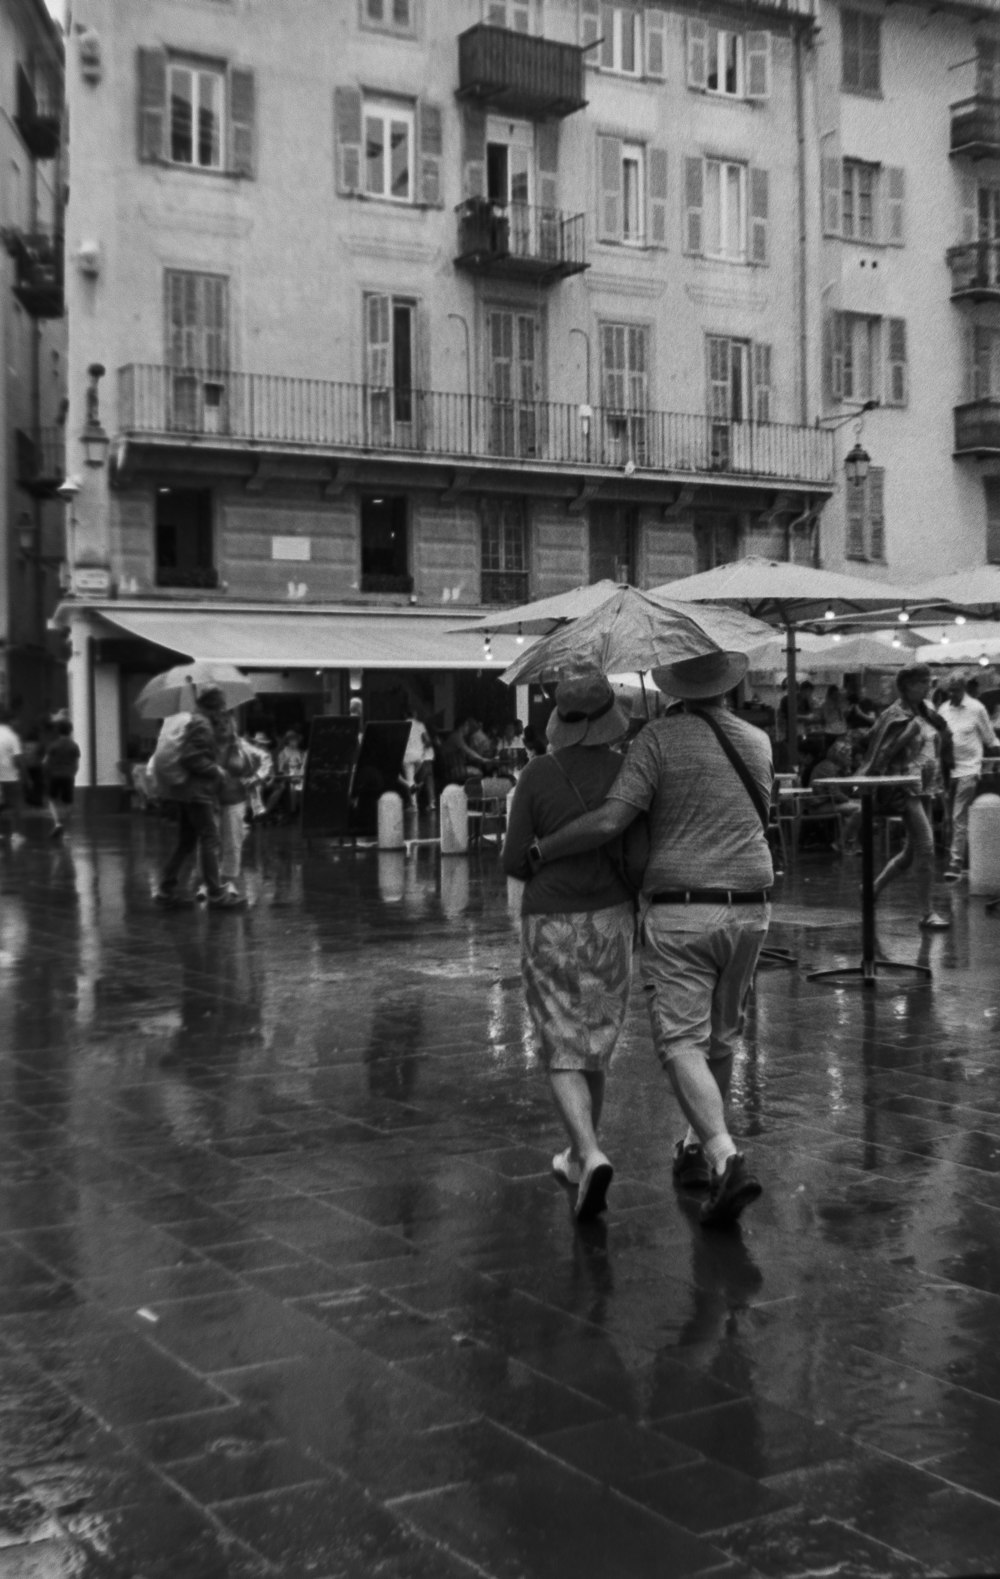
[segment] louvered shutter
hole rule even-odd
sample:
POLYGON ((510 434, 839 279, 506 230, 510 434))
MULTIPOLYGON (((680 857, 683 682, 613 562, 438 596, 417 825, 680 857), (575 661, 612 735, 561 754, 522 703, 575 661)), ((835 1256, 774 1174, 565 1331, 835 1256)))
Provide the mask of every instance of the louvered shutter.
POLYGON ((363 137, 362 114, 362 93, 355 88, 337 87, 334 94, 336 141, 337 145, 335 166, 338 191, 346 195, 359 193, 362 189, 362 157, 363 137))
POLYGON ((843 164, 838 148, 837 152, 830 151, 822 158, 822 210, 823 234, 832 237, 840 237, 842 228, 842 200, 843 164))
POLYGON ((667 244, 668 156, 665 148, 649 147, 647 151, 647 166, 649 229, 649 241, 655 247, 665 248, 667 244))
POLYGON ((463 194, 465 198, 484 197, 486 193, 486 114, 466 104, 463 115, 463 194))
POLYGON ((886 167, 881 173, 884 192, 884 218, 883 239, 888 245, 903 246, 905 238, 904 221, 905 175, 903 167, 886 167))
POLYGON ((373 294, 366 297, 366 382, 371 390, 386 390, 390 383, 391 347, 390 314, 390 300, 388 295, 373 294))
POLYGON ((686 254, 701 255, 704 249, 704 164, 701 157, 685 156, 683 245, 686 254))
POLYGON ((617 242, 623 239, 623 143, 621 138, 607 136, 598 136, 599 191, 598 198, 598 238, 604 241, 617 242))
POLYGON ((827 318, 825 331, 826 351, 826 375, 829 398, 835 403, 844 400, 844 335, 845 331, 844 314, 835 310, 830 312, 827 318))
POLYGON ((229 366, 228 343, 228 281, 225 277, 204 275, 201 279, 203 342, 201 356, 201 364, 207 372, 219 373, 227 371, 229 366))
POLYGON ((689 17, 687 21, 686 53, 687 57, 687 84, 691 88, 703 91, 707 88, 708 63, 708 24, 702 19, 689 17))
POLYGON ((962 202, 961 217, 961 240, 966 243, 979 241, 979 195, 978 183, 975 177, 966 175, 962 180, 961 198, 962 202))
POLYGON ((622 414, 627 408, 625 387, 626 369, 625 325, 604 325, 601 330, 602 352, 602 392, 605 411, 622 414))
POLYGON ((545 259, 557 259, 560 254, 559 238, 558 181, 559 122, 540 123, 536 130, 536 161, 538 176, 539 209, 538 222, 538 242, 540 254, 545 259))
POLYGON ((708 379, 708 396, 709 414, 714 421, 730 421, 731 375, 731 365, 732 347, 729 338, 710 336, 707 341, 708 379))
POLYGON ((419 196, 417 200, 429 207, 443 207, 443 113, 441 107, 422 99, 418 107, 419 164, 419 196))
POLYGON ((647 77, 658 80, 665 80, 667 73, 667 32, 668 20, 666 11, 656 9, 646 10, 644 18, 645 40, 645 73, 647 77))
POLYGON ((753 408, 754 420, 759 423, 771 423, 772 349, 771 344, 761 343, 754 343, 752 350, 753 388, 753 408))
POLYGON ((846 533, 845 552, 849 559, 865 559, 865 506, 867 487, 867 482, 848 482, 845 486, 846 533))
POLYGON ((749 170, 749 225, 750 261, 757 265, 766 265, 768 260, 769 202, 769 184, 768 171, 752 166, 749 170))
POLYGON ((907 344, 905 319, 891 318, 886 321, 887 335, 887 378, 886 399, 888 404, 895 406, 906 406, 908 396, 907 381, 907 344))
POLYGON ((765 100, 770 97, 771 87, 771 33, 751 31, 746 34, 746 98, 753 100, 765 100))
POLYGON ((580 0, 580 43, 583 48, 588 50, 587 63, 593 66, 598 65, 597 52, 594 48, 601 34, 600 0, 580 0))
POLYGON ((167 66, 165 53, 160 50, 139 48, 138 53, 138 134, 139 158, 141 162, 160 163, 166 158, 167 102, 167 66))
POLYGON ((233 69, 229 79, 229 127, 231 168, 233 173, 244 178, 252 179, 255 174, 255 83, 254 72, 244 69, 233 69))
POLYGON ((646 330, 641 326, 629 326, 627 336, 627 381, 628 409, 632 412, 644 413, 648 405, 648 376, 646 330))
POLYGON ((868 506, 868 555, 873 560, 882 562, 885 558, 884 484, 885 470, 881 467, 870 467, 867 480, 868 506))

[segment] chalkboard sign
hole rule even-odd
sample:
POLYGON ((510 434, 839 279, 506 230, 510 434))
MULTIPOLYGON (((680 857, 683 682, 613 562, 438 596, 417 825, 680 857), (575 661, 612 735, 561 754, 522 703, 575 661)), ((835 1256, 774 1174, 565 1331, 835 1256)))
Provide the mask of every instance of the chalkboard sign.
POLYGON ((354 832, 351 813, 352 776, 358 755, 359 720, 352 716, 316 716, 311 722, 301 804, 301 825, 304 835, 347 836, 354 832))
POLYGON ((408 721, 371 722, 365 725, 355 770, 352 788, 352 811, 351 832, 374 837, 377 833, 377 811, 379 796, 388 791, 400 792, 404 753, 409 739, 411 725, 408 721))

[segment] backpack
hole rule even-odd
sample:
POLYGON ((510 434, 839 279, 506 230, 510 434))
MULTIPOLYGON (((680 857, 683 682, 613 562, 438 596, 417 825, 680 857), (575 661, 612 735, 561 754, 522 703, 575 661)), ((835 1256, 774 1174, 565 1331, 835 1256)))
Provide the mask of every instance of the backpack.
POLYGON ((166 718, 163 722, 156 746, 148 764, 148 773, 156 792, 159 796, 169 798, 172 792, 186 783, 190 775, 180 762, 180 755, 192 716, 191 712, 182 712, 166 718))

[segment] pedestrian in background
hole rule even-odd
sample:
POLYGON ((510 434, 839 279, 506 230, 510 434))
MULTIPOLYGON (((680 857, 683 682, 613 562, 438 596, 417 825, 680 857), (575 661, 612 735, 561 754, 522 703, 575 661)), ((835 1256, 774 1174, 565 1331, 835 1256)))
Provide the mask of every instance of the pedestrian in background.
POLYGON ((966 675, 957 672, 949 676, 947 699, 940 706, 939 713, 950 731, 953 744, 953 761, 949 791, 950 823, 951 831, 948 867, 944 875, 946 881, 955 882, 962 876, 967 848, 969 812, 978 790, 985 751, 1000 752, 1000 744, 985 707, 977 698, 969 695, 966 675))
POLYGON ((175 803, 178 816, 177 844, 165 866, 153 901, 165 909, 191 903, 177 892, 181 874, 198 852, 211 909, 241 908, 245 902, 239 896, 227 893, 221 881, 220 858, 219 797, 225 775, 220 763, 219 731, 226 711, 225 693, 216 685, 202 685, 196 693, 195 708, 184 731, 177 760, 184 773, 183 781, 171 787, 166 798, 175 803))
POLYGON ((61 716, 54 720, 54 733, 44 756, 44 775, 52 821, 51 838, 62 838, 68 824, 74 801, 75 783, 81 756, 79 745, 73 737, 73 728, 69 717, 61 716))
POLYGON ((603 675, 592 674, 559 683, 547 731, 551 751, 530 761, 521 773, 514 793, 503 855, 505 873, 525 881, 522 905, 522 968, 527 1005, 554 1099, 571 1145, 553 1159, 552 1169, 558 1180, 577 1188, 575 1216, 588 1219, 603 1210, 614 1169, 597 1141, 610 1061, 625 1021, 630 995, 635 917, 633 899, 613 848, 594 849, 587 855, 551 861, 535 871, 529 853, 536 842, 604 800, 618 773, 622 758, 611 747, 624 738, 628 723, 603 675))
POLYGON ((9 840, 13 848, 23 843, 22 820, 23 794, 23 751, 21 739, 11 725, 11 714, 7 707, 0 703, 0 835, 9 840))

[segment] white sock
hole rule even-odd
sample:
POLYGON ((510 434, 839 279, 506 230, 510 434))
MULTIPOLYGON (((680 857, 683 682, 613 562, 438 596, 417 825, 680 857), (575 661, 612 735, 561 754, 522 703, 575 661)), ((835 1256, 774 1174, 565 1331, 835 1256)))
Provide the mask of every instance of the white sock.
POLYGON ((722 1172, 728 1159, 737 1154, 737 1149, 730 1135, 725 1131, 703 1143, 704 1152, 713 1172, 718 1173, 722 1172))

